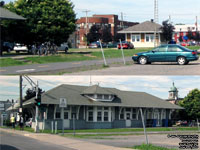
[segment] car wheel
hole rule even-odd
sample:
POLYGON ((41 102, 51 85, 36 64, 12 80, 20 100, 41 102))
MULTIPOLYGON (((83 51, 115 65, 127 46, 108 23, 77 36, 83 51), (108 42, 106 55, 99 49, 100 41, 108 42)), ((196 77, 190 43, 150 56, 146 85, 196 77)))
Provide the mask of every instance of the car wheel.
POLYGON ((138 62, 143 65, 147 64, 147 58, 145 56, 141 56, 141 58, 140 56, 138 62))
POLYGON ((179 65, 185 65, 187 61, 185 57, 178 57, 177 61, 179 65))

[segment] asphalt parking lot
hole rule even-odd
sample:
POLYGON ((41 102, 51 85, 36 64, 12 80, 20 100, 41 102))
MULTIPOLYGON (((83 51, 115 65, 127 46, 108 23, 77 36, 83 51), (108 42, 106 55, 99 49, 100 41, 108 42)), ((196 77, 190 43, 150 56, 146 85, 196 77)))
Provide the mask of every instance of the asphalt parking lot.
MULTIPOLYGON (((84 141, 88 141, 101 144, 112 146, 121 147, 132 147, 138 145, 142 145, 140 144, 146 143, 146 140, 144 135, 127 135, 125 136, 116 136, 102 137, 98 139, 84 139, 84 141)), ((179 143, 182 141, 178 138, 168 138, 168 134, 148 134, 148 139, 149 143, 155 145, 168 148, 174 148, 178 149, 179 145, 179 143)), ((183 135, 181 134, 187 135, 191 135, 187 133, 179 133, 176 135, 183 135)), ((200 141, 198 138, 198 142, 200 146, 200 141)), ((177 133, 172 133, 175 134, 177 133)), ((198 135, 200 135, 199 133, 198 135)))
POLYGON ((177 65, 177 63, 153 63, 148 65, 144 65, 136 64, 124 66, 116 67, 110 67, 105 69, 99 70, 85 71, 83 72, 73 73, 73 75, 200 75, 200 59, 197 61, 190 62, 188 65, 177 65))

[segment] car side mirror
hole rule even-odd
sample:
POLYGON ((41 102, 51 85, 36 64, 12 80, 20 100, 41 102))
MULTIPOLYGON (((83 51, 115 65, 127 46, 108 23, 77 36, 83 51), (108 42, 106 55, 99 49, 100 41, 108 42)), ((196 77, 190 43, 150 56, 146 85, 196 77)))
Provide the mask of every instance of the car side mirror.
POLYGON ((155 53, 154 49, 153 51, 152 49, 152 53, 155 53))

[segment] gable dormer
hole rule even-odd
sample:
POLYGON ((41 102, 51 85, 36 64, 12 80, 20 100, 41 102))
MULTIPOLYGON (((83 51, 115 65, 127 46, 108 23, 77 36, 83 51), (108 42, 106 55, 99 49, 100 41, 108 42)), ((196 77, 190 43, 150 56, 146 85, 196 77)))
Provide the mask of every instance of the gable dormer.
POLYGON ((91 86, 83 91, 82 94, 84 96, 92 100, 97 101, 103 101, 107 102, 106 101, 110 102, 113 101, 113 100, 115 97, 117 95, 105 88, 103 88, 97 85, 92 85, 94 86, 91 86))

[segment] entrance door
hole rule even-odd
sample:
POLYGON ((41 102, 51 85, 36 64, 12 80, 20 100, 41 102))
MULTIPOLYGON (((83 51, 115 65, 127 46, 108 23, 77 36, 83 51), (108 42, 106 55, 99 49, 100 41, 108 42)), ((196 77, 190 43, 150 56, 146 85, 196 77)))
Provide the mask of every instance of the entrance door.
POLYGON ((126 127, 131 127, 131 112, 126 112, 126 127))
POLYGON ((69 113, 69 111, 64 111, 64 129, 69 129, 70 127, 69 113))
POLYGON ((156 126, 160 126, 160 120, 161 122, 160 117, 159 111, 155 111, 154 114, 154 119, 156 119, 156 126))

